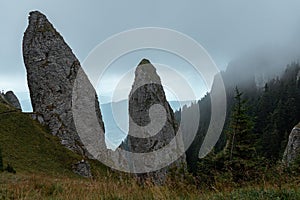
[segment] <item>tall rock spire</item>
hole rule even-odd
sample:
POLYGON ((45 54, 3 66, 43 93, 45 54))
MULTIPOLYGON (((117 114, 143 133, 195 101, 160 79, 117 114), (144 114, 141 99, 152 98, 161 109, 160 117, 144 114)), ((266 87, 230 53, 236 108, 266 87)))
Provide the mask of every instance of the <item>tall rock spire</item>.
MULTIPOLYGON (((81 68, 80 63, 62 37, 44 15, 38 11, 30 12, 29 20, 29 24, 25 32, 23 40, 23 55, 27 73, 27 77, 31 100, 34 112, 43 118, 43 122, 49 127, 53 135, 57 135, 61 139, 61 143, 68 148, 85 156, 91 157, 83 145, 76 131, 72 111, 72 96, 73 88, 78 72, 81 68)), ((104 127, 98 101, 96 93, 87 76, 84 74, 83 78, 89 90, 93 92, 96 99, 95 107, 99 122, 104 131, 104 127)))
MULTIPOLYGON (((143 59, 136 68, 135 75, 135 79, 129 97, 129 134, 121 147, 126 149, 128 151, 135 153, 147 153, 159 150, 169 144, 170 142, 175 136, 178 130, 178 125, 175 120, 173 111, 166 98, 164 90, 159 77, 154 66, 147 59, 143 59)), ((141 180, 150 178, 156 183, 160 184, 164 182, 169 168, 172 167, 185 165, 185 156, 183 155, 171 165, 162 169, 153 172, 141 174, 136 174, 141 180)), ((155 157, 151 162, 159 164, 164 158, 155 157)), ((133 169, 137 163, 132 163, 133 169)))

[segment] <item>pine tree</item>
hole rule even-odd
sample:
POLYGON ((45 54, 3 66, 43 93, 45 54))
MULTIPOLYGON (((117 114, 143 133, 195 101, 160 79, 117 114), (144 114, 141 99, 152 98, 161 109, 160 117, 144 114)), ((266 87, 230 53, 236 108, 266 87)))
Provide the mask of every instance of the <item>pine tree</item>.
POLYGON ((251 117, 248 113, 248 109, 246 105, 247 101, 242 99, 242 93, 236 88, 235 104, 230 118, 229 127, 226 133, 227 139, 227 143, 224 154, 225 158, 225 165, 232 173, 234 177, 239 180, 245 178, 245 172, 250 170, 254 168, 256 164, 257 157, 255 147, 256 142, 256 138, 254 132, 254 123, 251 117))
POLYGON ((247 158, 253 157, 255 140, 253 130, 254 125, 253 121, 247 112, 246 102, 247 101, 242 99, 242 93, 236 88, 235 104, 231 117, 229 128, 228 132, 227 130, 228 145, 230 156, 229 160, 233 160, 235 156, 236 157, 247 158))

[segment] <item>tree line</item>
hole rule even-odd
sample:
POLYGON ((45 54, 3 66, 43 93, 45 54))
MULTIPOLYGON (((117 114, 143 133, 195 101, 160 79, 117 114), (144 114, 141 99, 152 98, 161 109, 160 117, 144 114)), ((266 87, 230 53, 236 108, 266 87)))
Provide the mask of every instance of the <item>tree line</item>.
MULTIPOLYGON (((262 88, 256 87, 255 78, 249 78, 247 83, 243 83, 234 85, 226 73, 222 74, 226 90, 227 98, 227 115, 223 131, 219 140, 213 151, 203 159, 198 159, 198 153, 208 128, 210 121, 210 97, 209 93, 196 103, 188 107, 186 106, 174 114, 179 122, 182 111, 186 116, 195 106, 199 106, 201 115, 197 135, 191 146, 187 150, 186 155, 189 169, 194 175, 205 176, 210 176, 212 172, 212 168, 219 172, 230 172, 232 177, 236 179, 247 179, 247 173, 256 171, 257 166, 274 165, 281 160, 286 147, 289 134, 292 129, 300 120, 300 67, 299 63, 293 63, 288 65, 282 75, 267 81, 262 88)), ((250 173, 249 177, 254 175, 250 173)), ((188 129, 183 130, 188 132, 188 129)))

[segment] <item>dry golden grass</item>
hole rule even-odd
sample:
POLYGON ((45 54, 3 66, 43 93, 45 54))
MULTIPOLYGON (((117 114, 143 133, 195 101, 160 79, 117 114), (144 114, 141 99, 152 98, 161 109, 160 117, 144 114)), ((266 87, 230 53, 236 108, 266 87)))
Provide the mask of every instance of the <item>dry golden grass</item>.
POLYGON ((138 185, 133 179, 128 177, 116 178, 112 173, 108 172, 106 176, 103 176, 92 179, 79 178, 73 177, 55 177, 44 175, 16 174, 0 173, 0 199, 29 199, 27 200, 44 199, 84 200, 95 199, 271 199, 275 198, 280 199, 296 199, 300 198, 299 182, 286 183, 278 187, 277 183, 265 183, 262 185, 249 185, 242 188, 235 188, 227 184, 217 185, 214 187, 200 190, 193 186, 185 183, 168 183, 164 186, 156 186, 151 184, 147 184, 143 186, 138 185))
POLYGON ((179 188, 171 188, 167 186, 155 186, 150 184, 142 186, 138 185, 134 180, 130 179, 117 180, 109 175, 105 177, 93 179, 76 178, 60 177, 56 178, 43 175, 14 175, 3 173, 0 176, 0 199, 60 199, 73 200, 78 199, 82 200, 87 199, 179 199, 190 198, 195 199, 199 194, 195 191, 190 191, 190 195, 187 196, 188 187, 185 193, 177 190, 179 188))

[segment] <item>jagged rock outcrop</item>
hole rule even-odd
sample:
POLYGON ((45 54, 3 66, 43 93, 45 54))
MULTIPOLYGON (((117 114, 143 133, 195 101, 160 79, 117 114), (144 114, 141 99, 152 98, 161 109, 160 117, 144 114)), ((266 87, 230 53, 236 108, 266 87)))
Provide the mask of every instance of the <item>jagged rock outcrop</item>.
MULTIPOLYGON (((149 60, 143 59, 139 64, 135 72, 135 79, 129 97, 129 134, 124 142, 122 143, 121 148, 134 153, 149 153, 160 149, 168 145, 175 136, 178 130, 178 125, 175 120, 173 111, 166 99, 166 97, 161 82, 160 78, 156 72, 155 67, 151 64, 149 60)), ((169 167, 180 167, 185 166, 185 157, 183 154, 179 159, 169 166, 153 172, 141 174, 136 174, 140 180, 151 179, 154 183, 159 184, 163 183, 166 177, 169 167)), ((159 164, 159 163, 164 161, 162 157, 154 157, 150 162, 159 164)), ((131 163, 132 167, 136 167, 140 163, 131 163)))
POLYGON ((284 164, 288 166, 298 159, 300 159, 300 121, 299 124, 294 127, 289 136, 288 143, 284 153, 283 160, 284 164))
POLYGON ((38 121, 41 125, 45 125, 45 123, 43 117, 40 115, 35 113, 31 113, 30 115, 32 119, 38 121))
POLYGON ((82 160, 72 165, 73 171, 75 173, 81 176, 88 178, 92 177, 90 164, 86 161, 84 160, 82 160))
MULTIPOLYGON (((72 113, 72 96, 73 86, 78 72, 81 68, 80 63, 62 37, 44 15, 38 11, 30 12, 29 20, 29 24, 24 34, 23 43, 23 55, 27 73, 27 78, 33 110, 35 114, 34 117, 48 126, 52 133, 60 138, 62 144, 73 151, 85 156, 92 157, 86 150, 81 141, 76 131, 72 113)), ((104 129, 102 118, 96 93, 93 87, 90 83, 85 73, 81 78, 87 88, 87 91, 93 92, 96 100, 95 107, 100 125, 104 129)))
POLYGON ((7 103, 11 105, 15 108, 19 110, 22 110, 21 105, 17 97, 12 91, 10 91, 6 92, 5 94, 3 93, 1 93, 1 97, 3 101, 4 100, 7 103))
POLYGON ((22 110, 21 105, 17 97, 12 91, 9 91, 4 94, 6 95, 4 95, 6 100, 13 106, 17 109, 22 110))

